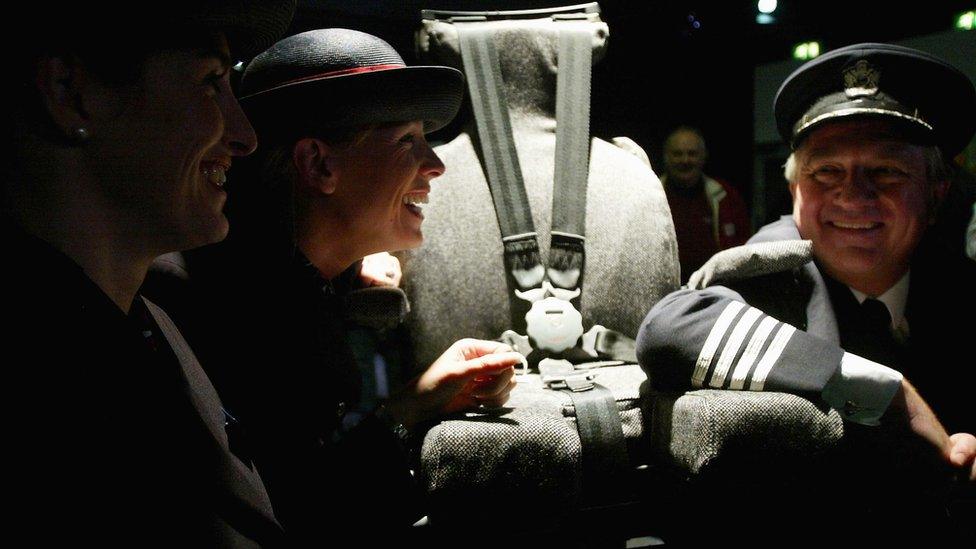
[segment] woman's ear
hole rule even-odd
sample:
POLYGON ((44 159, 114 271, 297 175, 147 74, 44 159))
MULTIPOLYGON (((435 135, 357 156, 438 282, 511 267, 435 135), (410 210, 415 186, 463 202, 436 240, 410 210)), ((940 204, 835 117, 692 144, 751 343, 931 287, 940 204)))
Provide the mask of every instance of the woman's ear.
POLYGON ((302 138, 296 142, 293 148, 293 162, 296 168, 298 176, 298 183, 301 188, 318 191, 328 195, 334 193, 337 185, 336 163, 333 154, 333 148, 321 140, 313 138, 302 138))
POLYGON ((61 134, 71 141, 85 141, 92 131, 92 118, 89 112, 86 95, 90 80, 86 71, 77 59, 66 56, 44 56, 37 61, 35 75, 35 85, 51 121, 61 134))

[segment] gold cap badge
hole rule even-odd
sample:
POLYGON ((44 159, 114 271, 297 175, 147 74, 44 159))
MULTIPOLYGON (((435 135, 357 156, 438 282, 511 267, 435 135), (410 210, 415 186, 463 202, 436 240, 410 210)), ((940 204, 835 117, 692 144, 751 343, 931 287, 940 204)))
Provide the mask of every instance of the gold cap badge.
POLYGON ((850 98, 860 97, 874 95, 878 92, 878 85, 881 74, 880 70, 872 65, 867 60, 860 60, 851 67, 844 71, 845 94, 850 98))

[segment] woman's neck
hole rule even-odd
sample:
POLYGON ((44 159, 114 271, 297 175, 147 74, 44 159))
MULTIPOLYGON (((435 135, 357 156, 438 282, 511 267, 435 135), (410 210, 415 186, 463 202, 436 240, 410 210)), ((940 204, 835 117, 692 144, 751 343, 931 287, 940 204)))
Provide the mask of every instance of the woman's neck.
POLYGON ((45 177, 18 176, 8 188, 7 215, 29 233, 47 242, 78 264, 89 278, 124 312, 128 312, 149 267, 157 253, 134 235, 121 216, 95 192, 85 192, 92 187, 86 184, 81 170, 68 168, 44 171, 45 177), (69 180, 61 174, 77 174, 69 180))
POLYGON ((346 235, 343 229, 344 225, 325 215, 308 215, 304 217, 310 221, 303 222, 300 219, 296 225, 296 243, 299 249, 312 264, 316 267, 323 278, 330 280, 342 273, 351 265, 366 255, 360 248, 358 240, 352 235, 346 235))

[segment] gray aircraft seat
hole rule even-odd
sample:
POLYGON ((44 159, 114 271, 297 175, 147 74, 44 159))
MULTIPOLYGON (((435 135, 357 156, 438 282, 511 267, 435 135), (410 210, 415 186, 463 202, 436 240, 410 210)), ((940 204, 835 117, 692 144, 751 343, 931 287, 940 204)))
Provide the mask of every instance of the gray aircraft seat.
MULTIPOLYGON (((464 519, 461 503, 471 501, 529 506, 535 513, 564 514, 595 500, 590 497, 622 478, 584 481, 587 453, 577 432, 574 402, 566 393, 546 389, 539 374, 523 375, 506 409, 450 418, 431 427, 423 441, 420 472, 432 504, 432 520, 464 519)), ((417 367, 425 367, 458 338, 498 339, 507 329, 525 334, 525 311, 513 298, 513 282, 507 274, 500 228, 486 174, 480 137, 474 121, 469 121, 459 136, 435 149, 446 165, 446 174, 433 181, 429 204, 424 207, 424 246, 402 254, 405 287, 413 309, 407 323, 417 367)), ((584 329, 599 325, 633 339, 649 307, 679 285, 676 239, 668 205, 661 184, 637 145, 626 139, 616 139, 623 147, 598 138, 586 138, 590 145, 585 207, 585 258, 580 309, 584 329)), ((557 148, 556 95, 561 30, 568 24, 587 33, 594 63, 604 54, 609 30, 594 12, 569 23, 543 14, 477 23, 495 48, 517 155, 543 264, 548 264, 553 213, 554 163, 557 148)), ((613 392, 629 454, 628 469, 646 463, 650 452, 643 436, 640 390, 647 377, 632 363, 595 369, 596 381, 613 392)), ((417 37, 419 50, 428 62, 463 68, 458 22, 432 16, 426 17, 417 37)))

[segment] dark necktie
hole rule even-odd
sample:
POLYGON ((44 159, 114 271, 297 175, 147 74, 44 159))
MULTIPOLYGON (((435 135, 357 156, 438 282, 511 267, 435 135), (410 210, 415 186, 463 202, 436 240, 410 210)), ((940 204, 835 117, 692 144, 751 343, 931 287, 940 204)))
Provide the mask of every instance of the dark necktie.
POLYGON ((862 356, 869 359, 896 369, 900 369, 900 346, 893 336, 891 328, 891 316, 886 306, 878 300, 873 298, 868 298, 860 305, 860 348, 862 356))
POLYGON ((861 305, 861 312, 862 320, 867 328, 876 331, 890 333, 891 321, 891 316, 886 306, 879 300, 872 298, 867 298, 861 305))

